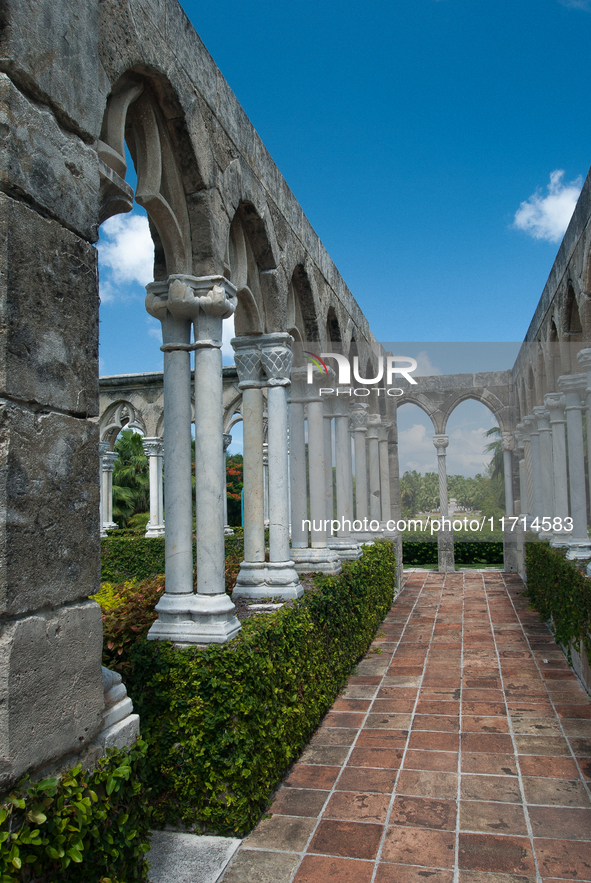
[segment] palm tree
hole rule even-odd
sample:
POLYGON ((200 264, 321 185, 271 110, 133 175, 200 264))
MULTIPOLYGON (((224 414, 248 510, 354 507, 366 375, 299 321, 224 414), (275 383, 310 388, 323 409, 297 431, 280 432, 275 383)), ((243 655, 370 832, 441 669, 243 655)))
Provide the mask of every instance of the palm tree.
POLYGON ((113 516, 117 523, 123 524, 132 516, 137 513, 143 513, 149 510, 149 467, 148 460, 143 451, 142 436, 129 429, 123 429, 115 444, 114 450, 120 455, 114 465, 113 478, 113 516))
POLYGON ((494 426, 485 433, 486 437, 492 437, 493 441, 486 445, 484 450, 488 453, 494 453, 488 468, 488 471, 491 478, 503 478, 504 474, 504 462, 502 444, 502 434, 499 426, 494 426))

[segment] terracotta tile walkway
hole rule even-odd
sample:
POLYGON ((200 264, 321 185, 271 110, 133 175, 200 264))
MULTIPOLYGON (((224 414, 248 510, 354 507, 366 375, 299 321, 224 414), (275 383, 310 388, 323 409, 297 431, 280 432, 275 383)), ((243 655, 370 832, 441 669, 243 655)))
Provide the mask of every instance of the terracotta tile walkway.
POLYGON ((270 813, 245 840, 225 876, 224 883, 456 883, 529 883, 562 880, 591 881, 591 703, 547 630, 522 597, 523 585, 518 577, 497 573, 436 574, 411 572, 373 645, 383 653, 369 652, 277 794, 270 813))

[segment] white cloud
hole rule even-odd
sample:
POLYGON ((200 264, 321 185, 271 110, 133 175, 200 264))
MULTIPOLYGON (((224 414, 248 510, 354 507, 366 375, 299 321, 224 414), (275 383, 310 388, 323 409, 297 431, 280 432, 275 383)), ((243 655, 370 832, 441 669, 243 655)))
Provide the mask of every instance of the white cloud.
POLYGON ((113 301, 128 294, 125 289, 132 283, 143 287, 153 280, 154 248, 149 229, 147 216, 136 214, 114 216, 105 221, 101 228, 101 240, 98 246, 99 252, 100 294, 102 303, 113 301))
POLYGON ((222 353, 223 361, 227 364, 234 364, 234 352, 230 344, 230 340, 235 337, 234 314, 232 316, 223 322, 222 345, 222 353))
POLYGON ((413 377, 420 377, 439 375, 443 373, 440 368, 432 364, 427 351, 422 351, 418 353, 416 360, 417 362, 417 369, 413 373, 413 377))
POLYGON ((571 218, 582 187, 582 180, 581 176, 570 182, 563 184, 564 170, 554 170, 551 174, 546 196, 540 188, 527 200, 522 202, 515 215, 513 226, 518 229, 522 230, 534 238, 551 242, 559 242, 564 234, 571 218))
POLYGON ((587 11, 591 11, 591 4, 590 0, 559 0, 560 4, 569 8, 579 9, 587 11))
POLYGON ((417 423, 399 431, 398 444, 400 456, 400 472, 401 476, 405 471, 411 471, 415 470, 420 473, 437 471, 437 453, 432 441, 433 429, 430 435, 425 425, 417 423), (407 459, 403 459, 406 452, 412 452, 411 457, 407 459))

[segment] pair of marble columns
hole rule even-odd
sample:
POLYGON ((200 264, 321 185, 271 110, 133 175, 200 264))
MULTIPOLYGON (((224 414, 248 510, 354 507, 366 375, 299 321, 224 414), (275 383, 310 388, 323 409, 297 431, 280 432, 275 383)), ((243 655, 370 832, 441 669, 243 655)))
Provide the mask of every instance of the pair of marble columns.
POLYGON ((147 286, 146 307, 149 314, 160 320, 162 326, 164 361, 164 466, 166 477, 166 514, 165 547, 166 590, 156 607, 158 618, 150 629, 148 638, 172 640, 177 646, 228 642, 239 630, 241 626, 234 614, 235 607, 225 590, 224 510, 225 488, 224 450, 220 441, 223 435, 222 372, 222 320, 231 316, 237 305, 236 288, 222 276, 195 277, 187 275, 173 275, 163 282, 154 282, 147 286), (191 353, 195 352, 195 463, 197 592, 193 580, 191 470, 191 353))
POLYGON ((244 518, 244 560, 241 564, 234 591, 234 595, 254 598, 271 597, 288 599, 300 597, 303 593, 290 548, 289 529, 290 522, 288 476, 288 389, 291 385, 292 337, 287 333, 277 332, 268 334, 236 338, 232 340, 240 387, 242 391, 244 518), (265 561, 265 477, 263 431, 263 389, 266 389, 267 419, 267 465, 269 524, 269 560, 265 561))
POLYGON ((553 544, 568 547, 568 556, 572 558, 586 558, 591 556, 591 543, 588 537, 587 514, 587 491, 585 475, 585 447, 583 429, 583 411, 586 410, 587 432, 587 459, 591 462, 591 349, 583 349, 576 356, 586 373, 562 376, 557 380, 558 392, 546 394, 543 406, 537 406, 518 425, 515 435, 516 449, 522 453, 519 463, 521 514, 527 516, 528 527, 536 518, 541 535, 551 539, 553 544), (564 530, 565 519, 572 518, 572 530, 564 530))
MULTIPOLYGON (((142 441, 144 451, 149 462, 150 502, 150 516, 145 536, 150 537, 164 536, 163 496, 162 483, 163 439, 155 437, 151 438, 145 437, 142 441)), ((111 451, 108 442, 104 441, 99 443, 99 453, 101 473, 100 496, 101 530, 101 536, 106 536, 108 530, 117 528, 117 524, 113 520, 113 476, 114 466, 118 458, 117 452, 111 451)))
POLYGON ((100 478, 100 522, 101 528, 100 533, 101 537, 107 536, 107 531, 119 527, 113 520, 113 474, 115 463, 118 458, 117 452, 111 451, 108 442, 102 440, 99 444, 100 478))

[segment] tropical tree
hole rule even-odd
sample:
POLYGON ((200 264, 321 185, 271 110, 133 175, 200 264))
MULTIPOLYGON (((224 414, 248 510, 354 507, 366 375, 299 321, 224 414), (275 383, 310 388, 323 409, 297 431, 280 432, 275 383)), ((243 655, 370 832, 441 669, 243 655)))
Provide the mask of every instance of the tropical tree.
POLYGON ((121 526, 126 526, 129 518, 136 514, 149 511, 149 468, 148 459, 143 452, 142 436, 129 429, 123 429, 115 444, 114 450, 118 453, 113 472, 113 518, 121 526))

